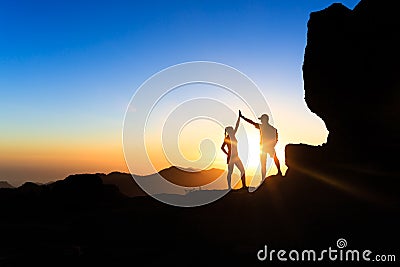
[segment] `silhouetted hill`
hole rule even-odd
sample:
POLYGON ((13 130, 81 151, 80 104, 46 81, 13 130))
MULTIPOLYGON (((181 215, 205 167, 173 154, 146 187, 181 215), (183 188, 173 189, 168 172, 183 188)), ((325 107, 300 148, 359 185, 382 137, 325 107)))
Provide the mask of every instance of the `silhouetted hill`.
POLYGON ((71 175, 63 180, 57 181, 53 183, 49 186, 51 190, 51 195, 56 198, 62 199, 75 200, 88 200, 92 201, 102 197, 105 188, 101 179, 100 175, 90 174, 81 174, 77 175, 71 175))
POLYGON ((217 179, 223 174, 223 170, 212 168, 214 169, 199 171, 191 170, 187 170, 174 166, 172 166, 159 172, 159 174, 167 180, 173 183, 181 186, 194 187, 203 186, 209 184, 217 179))
POLYGON ((107 175, 103 174, 101 176, 101 180, 102 178, 104 184, 108 184, 117 186, 120 192, 128 197, 145 196, 147 195, 138 185, 134 180, 131 175, 132 174, 126 173, 117 172, 113 172, 107 175))
MULTIPOLYGON (((123 195, 119 192, 117 187, 113 185, 104 185, 99 174, 78 174, 74 175, 71 175, 64 179, 48 184, 38 184, 31 182, 27 182, 16 188, 0 189, 0 199, 5 200, 12 200, 15 207, 21 208, 25 205, 29 206, 33 205, 46 203, 45 206, 52 205, 58 205, 67 206, 79 210, 81 205, 97 205, 97 204, 121 198, 123 195)), ((12 205, 8 208, 13 209, 12 205)))
MULTIPOLYGON (((199 187, 210 183, 214 181, 222 175, 225 171, 218 169, 214 169, 199 171, 191 169, 186 169, 174 166, 161 170, 159 173, 163 178, 173 183, 181 186, 192 187, 199 187)), ((111 184, 116 185, 123 194, 130 197, 143 196, 147 195, 138 185, 129 173, 113 172, 107 175, 102 174, 100 175, 105 185, 106 184, 111 184)), ((142 176, 134 175, 138 179, 142 181, 147 182, 158 179, 157 174, 153 174, 149 175, 142 176)))
POLYGON ((16 191, 21 194, 39 195, 42 193, 44 187, 41 186, 41 185, 31 182, 26 182, 20 186, 16 188, 16 191))
MULTIPOLYGON (((98 174, 79 174, 71 175, 62 180, 60 180, 46 184, 39 184, 31 182, 27 182, 17 188, 14 188, 4 182, 5 188, 10 189, 7 194, 14 195, 35 196, 61 200, 92 201, 101 198, 122 194, 129 197, 148 196, 139 186, 129 173, 113 172, 109 174, 96 173, 98 174)), ((167 180, 178 185, 190 187, 196 187, 208 184, 218 178, 223 174, 224 170, 214 169, 199 171, 182 169, 178 167, 173 166, 160 171, 159 174, 167 180)), ((157 174, 142 176, 135 176, 142 181, 150 181, 154 179, 158 179, 157 174)))
MULTIPOLYGON (((399 236, 399 226, 398 208, 381 205, 363 199, 321 181, 304 176, 291 177, 271 176, 253 195, 243 190, 233 191, 214 203, 196 208, 180 208, 168 206, 149 197, 129 198, 98 199, 93 203, 83 200, 76 202, 71 194, 75 193, 75 179, 87 177, 87 181, 82 182, 83 186, 93 184, 99 186, 94 192, 101 190, 96 175, 90 176, 84 175, 68 180, 71 184, 60 190, 67 193, 63 194, 65 201, 48 197, 39 202, 40 197, 25 199, 22 206, 8 198, 6 209, 2 209, 0 228, 9 230, 2 233, 0 241, 0 265, 9 266, 25 266, 29 263, 52 266, 56 261, 58 266, 82 266, 94 264, 100 266, 126 266, 126 262, 149 265, 186 266, 222 265, 241 266, 276 265, 269 262, 257 262, 256 253, 266 245, 271 249, 324 249, 330 246, 335 247, 337 238, 345 238, 349 243, 349 247, 356 249, 369 249, 375 252, 394 253, 399 236)), ((200 190, 188 194, 201 194, 200 190)), ((342 261, 339 266, 347 266, 342 261)), ((64 187, 65 182, 58 185, 64 187)))
POLYGON ((15 188, 11 185, 6 181, 0 181, 0 188, 15 188))

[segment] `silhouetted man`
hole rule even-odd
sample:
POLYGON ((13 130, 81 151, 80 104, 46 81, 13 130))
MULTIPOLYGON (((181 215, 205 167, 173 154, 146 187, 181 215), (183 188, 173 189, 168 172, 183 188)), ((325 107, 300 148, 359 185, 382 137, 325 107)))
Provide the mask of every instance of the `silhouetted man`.
POLYGON ((249 119, 244 117, 239 110, 239 116, 247 122, 253 125, 260 130, 260 147, 261 153, 260 157, 261 165, 261 173, 263 181, 266 177, 266 164, 267 154, 274 158, 275 164, 278 170, 278 175, 282 175, 280 168, 280 163, 276 155, 275 146, 278 141, 278 136, 277 129, 273 127, 273 126, 269 124, 269 116, 266 114, 262 114, 260 118, 261 124, 255 122, 249 119))

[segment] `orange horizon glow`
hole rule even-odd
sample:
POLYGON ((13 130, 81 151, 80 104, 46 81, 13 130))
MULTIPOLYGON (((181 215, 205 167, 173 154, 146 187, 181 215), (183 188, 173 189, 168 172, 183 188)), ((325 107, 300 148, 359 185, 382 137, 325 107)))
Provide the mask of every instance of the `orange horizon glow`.
MULTIPOLYGON (((101 136, 86 135, 79 138, 62 138, 50 140, 38 137, 30 139, 18 140, 14 142, 0 143, 3 152, 0 156, 0 168, 3 174, 0 180, 5 180, 16 186, 28 181, 47 182, 62 179, 71 174, 78 173, 109 173, 114 171, 125 172, 130 172, 127 167, 123 153, 123 148, 120 135, 116 133, 106 133, 101 136), (17 169, 16 176, 12 173, 11 169, 17 169)), ((190 166, 188 162, 197 160, 200 156, 199 145, 201 141, 197 139, 191 142, 185 136, 194 137, 193 129, 183 132, 180 142, 181 153, 187 161, 183 163, 177 162, 169 162, 163 154, 160 140, 152 141, 148 154, 155 168, 147 165, 142 159, 138 157, 135 171, 131 170, 132 174, 147 175, 174 165, 187 168, 189 167, 196 168, 196 166, 190 166)), ((319 122, 307 128, 302 127, 301 123, 307 123, 307 118, 298 119, 294 127, 288 127, 283 122, 284 113, 277 112, 281 117, 276 116, 274 125, 278 128, 279 136, 279 141, 276 147, 277 155, 281 163, 282 173, 286 172, 284 149, 286 144, 295 142, 293 136, 299 136, 309 144, 316 145, 322 144, 326 139, 325 128, 319 122), (299 134, 295 129, 302 128, 303 133, 299 134)), ((259 131, 252 126, 242 122, 239 128, 246 129, 248 137, 248 147, 250 156, 246 170, 247 176, 259 175, 256 171, 259 163, 259 131)), ((225 155, 220 149, 223 139, 223 129, 214 128, 208 137, 215 143, 216 158, 206 169, 216 168, 224 170, 227 168, 225 155)), ((275 165, 273 164, 267 175, 271 175, 277 172, 275 165)), ((241 149, 238 154, 241 155, 241 149)), ((238 138, 239 142, 243 141, 238 138)))

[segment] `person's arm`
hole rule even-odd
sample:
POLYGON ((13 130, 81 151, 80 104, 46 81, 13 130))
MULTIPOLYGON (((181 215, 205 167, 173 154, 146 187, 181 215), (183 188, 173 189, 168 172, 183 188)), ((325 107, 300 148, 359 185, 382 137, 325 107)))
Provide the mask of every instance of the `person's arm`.
POLYGON ((228 144, 224 141, 221 147, 221 149, 228 157, 229 155, 227 151, 226 152, 225 146, 228 144))
POLYGON ((239 116, 236 123, 234 130, 235 135, 237 131, 239 126, 240 120, 240 116, 239 116))
POLYGON ((246 121, 247 122, 253 125, 258 129, 259 129, 259 124, 249 119, 244 117, 241 112, 242 111, 239 111, 240 115, 240 117, 246 121))
POLYGON ((228 151, 226 151, 225 147, 227 144, 225 140, 224 139, 223 145, 222 143, 221 149, 227 156, 227 164, 229 164, 230 160, 230 155, 228 151))

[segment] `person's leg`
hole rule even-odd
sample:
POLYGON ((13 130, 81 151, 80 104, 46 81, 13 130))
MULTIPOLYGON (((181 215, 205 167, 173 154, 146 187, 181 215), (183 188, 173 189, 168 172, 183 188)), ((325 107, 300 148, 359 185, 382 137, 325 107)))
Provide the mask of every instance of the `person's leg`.
POLYGON ((263 182, 266 177, 266 165, 267 153, 263 151, 261 151, 260 159, 261 165, 261 178, 263 182))
POLYGON ((262 150, 260 155, 261 169, 261 179, 263 179, 264 180, 267 173, 267 153, 266 153, 263 151, 262 150))
POLYGON ((278 170, 278 175, 282 175, 282 171, 281 173, 279 158, 278 160, 275 149, 274 150, 274 161, 276 166, 278 170))
POLYGON ((228 190, 231 190, 231 178, 234 166, 234 163, 230 162, 228 165, 227 181, 228 185, 228 190))
POLYGON ((242 162, 239 158, 235 163, 235 164, 239 170, 241 174, 242 186, 244 188, 248 187, 246 185, 246 181, 245 170, 242 162))

